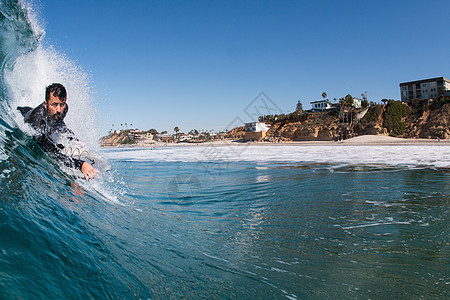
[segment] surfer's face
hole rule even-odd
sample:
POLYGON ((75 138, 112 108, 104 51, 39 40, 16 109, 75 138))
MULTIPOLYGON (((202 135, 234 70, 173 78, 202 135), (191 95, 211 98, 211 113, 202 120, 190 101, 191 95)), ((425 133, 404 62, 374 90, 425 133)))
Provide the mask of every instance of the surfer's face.
POLYGON ((48 116, 55 120, 59 120, 61 117, 63 112, 66 105, 66 101, 65 100, 63 101, 56 97, 51 94, 50 98, 46 104, 46 108, 48 116))

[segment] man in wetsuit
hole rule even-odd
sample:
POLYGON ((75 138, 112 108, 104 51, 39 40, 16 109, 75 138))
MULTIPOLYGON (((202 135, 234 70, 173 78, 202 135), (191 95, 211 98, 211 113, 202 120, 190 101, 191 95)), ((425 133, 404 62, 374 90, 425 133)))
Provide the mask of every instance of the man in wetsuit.
POLYGON ((46 88, 45 101, 35 108, 27 107, 17 107, 24 117, 24 121, 32 126, 39 134, 35 139, 45 152, 51 153, 55 157, 63 162, 67 166, 81 170, 87 181, 95 177, 96 169, 90 164, 84 161, 65 155, 60 152, 61 146, 56 143, 56 137, 62 135, 70 140, 76 139, 74 133, 67 127, 63 121, 67 113, 68 109, 66 101, 67 95, 65 87, 62 84, 54 83, 46 88))

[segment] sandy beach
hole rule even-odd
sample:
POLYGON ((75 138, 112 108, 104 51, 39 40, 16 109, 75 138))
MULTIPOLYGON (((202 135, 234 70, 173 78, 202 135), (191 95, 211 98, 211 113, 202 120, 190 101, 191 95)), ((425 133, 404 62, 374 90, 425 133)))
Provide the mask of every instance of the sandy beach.
MULTIPOLYGON (((359 145, 363 146, 368 145, 376 146, 387 145, 427 145, 450 146, 450 140, 424 139, 410 139, 376 135, 366 135, 355 137, 347 140, 336 142, 338 141, 298 141, 274 143, 270 142, 247 142, 228 140, 207 142, 198 144, 199 146, 210 146, 233 145, 249 145, 247 144, 256 145, 287 145, 285 146, 294 145, 333 145, 352 146, 359 145)), ((187 143, 180 143, 176 144, 169 144, 166 146, 192 146, 197 144, 187 143)))
POLYGON ((389 136, 373 135, 364 135, 341 141, 301 141, 279 142, 276 143, 272 142, 244 142, 241 140, 225 140, 205 142, 197 144, 184 142, 176 143, 172 143, 164 144, 166 143, 140 144, 112 146, 102 146, 105 148, 135 148, 170 147, 180 147, 193 146, 205 147, 212 146, 210 147, 223 146, 246 146, 250 145, 259 146, 281 146, 279 145, 288 146, 303 145, 316 146, 320 145, 335 146, 380 146, 397 145, 395 146, 404 145, 422 145, 445 146, 450 146, 450 139, 443 140, 431 139, 418 139, 398 138, 389 136))

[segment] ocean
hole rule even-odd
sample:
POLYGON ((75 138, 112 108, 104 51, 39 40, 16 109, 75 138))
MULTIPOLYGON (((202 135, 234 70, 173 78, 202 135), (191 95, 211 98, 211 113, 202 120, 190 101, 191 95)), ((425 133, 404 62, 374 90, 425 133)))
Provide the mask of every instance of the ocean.
POLYGON ((15 1, 0 0, 0 54, 2 75, 0 81, 0 299, 7 299, 299 299, 449 299, 450 282, 449 253, 450 147, 441 145, 375 146, 319 145, 239 145, 138 148, 98 148, 95 114, 90 110, 92 91, 88 75, 62 55, 42 45, 43 32, 30 8, 15 1), (15 110, 16 105, 36 106, 43 100, 43 89, 49 82, 63 82, 68 88, 71 101, 67 123, 93 149, 102 153, 114 169, 89 182, 73 176, 39 149, 32 137, 33 132, 23 122, 15 110), (82 123, 77 112, 86 113, 82 123))

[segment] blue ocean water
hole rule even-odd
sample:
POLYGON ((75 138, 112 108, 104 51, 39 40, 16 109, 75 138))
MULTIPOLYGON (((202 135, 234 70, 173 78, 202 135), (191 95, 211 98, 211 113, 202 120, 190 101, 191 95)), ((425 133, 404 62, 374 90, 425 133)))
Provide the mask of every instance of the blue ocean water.
MULTIPOLYGON (((273 160, 277 154, 295 156, 299 152, 309 153, 328 150, 324 147, 284 146, 280 147, 262 146, 243 148, 241 155, 244 160, 233 159, 207 160, 202 153, 214 151, 226 153, 229 147, 223 146, 210 149, 201 147, 107 150, 106 154, 129 187, 123 196, 143 217, 136 220, 140 229, 145 228, 139 241, 149 247, 148 236, 153 229, 145 225, 149 220, 168 225, 163 235, 157 234, 158 244, 162 235, 166 240, 161 245, 169 258, 152 261, 175 282, 182 281, 176 289, 184 291, 176 296, 219 298, 286 298, 294 299, 353 298, 444 298, 448 296, 449 274, 448 262, 449 228, 448 223, 450 184, 448 168, 413 167, 390 164, 350 164, 336 161, 332 163, 303 162, 298 156, 295 161, 273 160)), ((348 151, 347 147, 330 147, 329 151, 348 151)), ((447 146, 433 149, 447 154, 447 146)), ((372 147, 372 151, 383 151, 385 147, 372 147)), ((403 147, 407 151, 416 151, 415 147, 403 147)), ((352 152, 359 147, 350 147, 352 152)))
MULTIPOLYGON (((41 72, 70 86, 71 96, 83 100, 86 94, 83 74, 75 67, 66 75, 68 63, 40 46, 40 38, 28 10, 16 1, 2 0, 0 8, 1 107, 0 117, 0 299, 126 299, 207 298, 270 299, 277 298, 300 299, 416 299, 445 299, 449 297, 449 252, 450 146, 253 146, 239 145, 178 147, 107 149, 102 151, 114 169, 89 182, 74 177, 58 164, 50 160, 34 142, 29 131, 14 113, 16 103, 35 104, 44 85, 35 78, 50 79, 35 74, 41 72), (32 64, 37 56, 41 64, 32 64)), ((74 109, 83 110, 87 105, 78 104, 74 109)), ((88 136, 81 127, 77 132, 88 136)), ((96 121, 88 118, 83 124, 96 121)))

